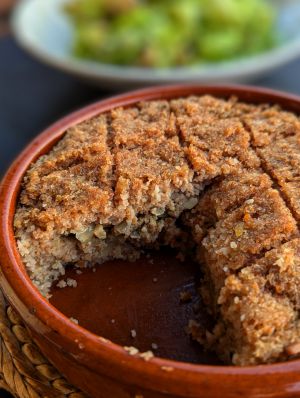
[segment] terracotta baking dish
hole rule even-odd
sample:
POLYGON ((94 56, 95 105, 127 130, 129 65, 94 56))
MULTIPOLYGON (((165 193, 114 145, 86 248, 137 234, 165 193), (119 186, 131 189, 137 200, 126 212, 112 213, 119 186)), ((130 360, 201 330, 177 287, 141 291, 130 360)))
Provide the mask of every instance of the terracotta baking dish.
POLYGON ((192 364, 157 358, 148 361, 128 355, 122 346, 109 342, 75 324, 44 299, 32 284, 26 273, 17 251, 13 232, 12 223, 21 180, 30 163, 53 146, 67 128, 85 119, 120 105, 129 105, 141 100, 171 98, 193 94, 209 94, 221 97, 236 95, 240 100, 255 103, 277 103, 285 109, 300 114, 300 98, 263 89, 231 86, 206 87, 194 85, 186 86, 157 87, 126 94, 108 99, 89 106, 61 120, 39 135, 21 154, 8 171, 3 180, 0 195, 1 227, 0 234, 0 255, 1 269, 0 278, 1 288, 11 305, 19 313, 42 352, 67 379, 71 383, 94 398, 131 398, 190 397, 221 398, 248 397, 300 397, 300 359, 280 364, 246 367, 240 367, 192 364))

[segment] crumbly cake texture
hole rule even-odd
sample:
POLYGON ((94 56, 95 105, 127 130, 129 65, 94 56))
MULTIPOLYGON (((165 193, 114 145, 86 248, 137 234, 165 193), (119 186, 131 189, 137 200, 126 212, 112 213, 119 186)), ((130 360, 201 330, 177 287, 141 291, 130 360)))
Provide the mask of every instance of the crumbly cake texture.
POLYGON ((243 104, 234 98, 225 100, 207 96, 143 102, 127 108, 118 108, 70 128, 54 148, 35 162, 25 175, 14 222, 15 234, 19 250, 31 278, 40 291, 47 296, 53 283, 64 274, 66 265, 71 264, 76 267, 92 266, 110 259, 135 260, 144 249, 169 245, 195 258, 203 269, 202 297, 215 319, 214 330, 204 331, 193 322, 191 329, 193 337, 210 349, 215 350, 226 362, 241 365, 268 363, 292 358, 300 354, 300 297, 298 293, 300 282, 300 242, 298 225, 300 220, 300 120, 296 115, 283 111, 276 106, 243 104))

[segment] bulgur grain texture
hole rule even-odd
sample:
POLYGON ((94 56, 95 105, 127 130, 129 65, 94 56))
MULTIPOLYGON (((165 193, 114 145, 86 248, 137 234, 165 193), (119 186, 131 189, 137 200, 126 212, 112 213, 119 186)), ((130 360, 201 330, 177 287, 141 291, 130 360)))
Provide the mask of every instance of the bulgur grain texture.
POLYGON ((215 323, 213 330, 202 333, 196 321, 190 323, 192 335, 207 347, 216 351, 226 362, 241 365, 268 363, 291 358, 300 354, 300 297, 298 290, 300 283, 300 243, 298 226, 300 219, 300 122, 298 117, 275 106, 242 104, 234 98, 227 100, 205 96, 175 99, 171 101, 149 101, 127 108, 118 108, 70 128, 53 150, 33 163, 25 176, 14 223, 18 248, 32 280, 46 297, 54 281, 64 274, 65 266, 71 264, 78 268, 95 265, 111 259, 135 260, 140 254, 142 248, 155 248, 166 244, 178 249, 183 254, 192 253, 201 266, 204 274, 202 289, 203 298, 214 315, 215 323))

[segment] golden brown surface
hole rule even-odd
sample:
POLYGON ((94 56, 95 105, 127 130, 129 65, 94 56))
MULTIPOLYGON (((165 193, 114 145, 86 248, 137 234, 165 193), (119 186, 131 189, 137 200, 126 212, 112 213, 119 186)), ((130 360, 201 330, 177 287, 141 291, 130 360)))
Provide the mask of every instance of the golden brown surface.
MULTIPOLYGON (((261 259, 255 262, 250 266, 243 269, 239 274, 228 277, 219 297, 218 303, 221 307, 221 315, 224 321, 222 326, 226 334, 225 338, 222 331, 217 344, 227 344, 233 354, 232 362, 240 365, 255 364, 258 358, 261 362, 277 360, 278 356, 282 359, 287 359, 292 348, 299 342, 300 322, 298 314, 300 302, 299 296, 300 274, 300 239, 295 239, 270 251, 261 259)), ((300 350, 291 352, 291 356, 299 354, 300 350)))
POLYGON ((65 265, 70 263, 78 267, 90 266, 114 258, 135 259, 141 254, 141 248, 151 248, 166 244, 176 247, 185 255, 193 255, 200 263, 204 273, 201 292, 216 320, 214 329, 203 333, 194 322, 191 327, 192 335, 208 348, 216 350, 225 361, 240 365, 274 362, 298 355, 300 341, 298 284, 300 272, 298 226, 300 219, 300 123, 298 117, 274 107, 243 104, 233 98, 226 101, 208 96, 164 101, 153 101, 141 103, 129 108, 118 108, 71 128, 53 150, 31 166, 25 177, 15 220, 15 232, 19 249, 30 276, 42 293, 47 295, 53 282, 63 275, 65 265))

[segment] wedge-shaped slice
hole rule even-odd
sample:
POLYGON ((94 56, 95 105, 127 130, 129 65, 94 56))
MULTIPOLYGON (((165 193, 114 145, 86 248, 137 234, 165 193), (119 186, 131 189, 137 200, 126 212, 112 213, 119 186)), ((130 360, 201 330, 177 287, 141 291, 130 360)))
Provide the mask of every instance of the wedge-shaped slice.
POLYGON ((299 295, 300 277, 300 239, 295 239, 268 252, 262 259, 257 261, 251 266, 245 268, 236 275, 232 275, 227 278, 219 298, 221 320, 215 330, 220 333, 217 349, 222 355, 228 359, 232 357, 232 363, 239 365, 247 365, 278 361, 300 354, 300 324, 299 315, 300 299, 299 295))
POLYGON ((280 112, 272 109, 258 114, 252 118, 246 118, 246 123, 252 136, 253 144, 256 148, 257 153, 261 159, 263 168, 272 176, 280 188, 282 193, 289 205, 298 222, 300 221, 300 121, 298 117, 288 112, 280 112))
MULTIPOLYGON (((205 190, 201 196, 197 205, 191 212, 186 215, 185 220, 186 224, 191 228, 195 241, 200 243, 211 227, 218 221, 226 217, 229 213, 243 204, 247 200, 249 200, 258 193, 272 187, 272 182, 268 175, 262 172, 260 169, 256 170, 238 169, 235 173, 225 177, 220 182, 214 181, 211 187, 205 190)), ((235 231, 237 237, 244 232, 241 223, 240 230, 238 225, 235 231)))
POLYGON ((291 213, 277 191, 273 189, 268 189, 259 193, 232 212, 226 217, 217 222, 216 226, 210 230, 207 236, 203 240, 203 255, 205 262, 205 266, 215 287, 215 293, 217 297, 219 290, 223 286, 226 276, 252 263, 255 259, 259 257, 266 251, 276 247, 297 234, 297 225, 291 213))

